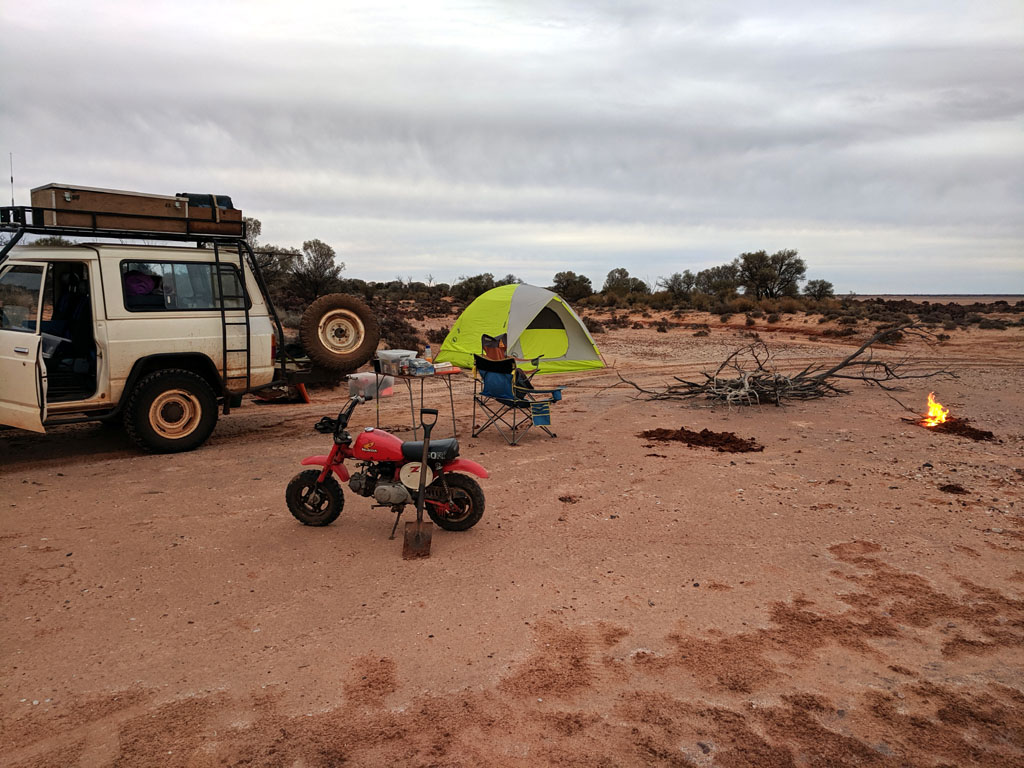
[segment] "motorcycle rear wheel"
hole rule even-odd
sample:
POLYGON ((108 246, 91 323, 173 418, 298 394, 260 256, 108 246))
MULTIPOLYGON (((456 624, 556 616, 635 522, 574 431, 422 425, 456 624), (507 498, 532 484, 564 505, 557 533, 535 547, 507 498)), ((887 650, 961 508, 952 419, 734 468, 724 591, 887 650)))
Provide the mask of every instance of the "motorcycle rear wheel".
POLYGON ((286 501, 291 514, 304 525, 321 527, 328 525, 338 518, 343 508, 344 500, 342 489, 332 473, 321 483, 317 482, 321 472, 320 468, 300 472, 290 481, 286 490, 286 501))
POLYGON ((474 526, 481 518, 484 512, 485 500, 481 487, 475 480, 467 475, 455 473, 440 475, 426 490, 426 512, 434 523, 443 529, 451 531, 464 531, 474 526), (443 482, 447 484, 450 494, 450 500, 445 493, 443 482))

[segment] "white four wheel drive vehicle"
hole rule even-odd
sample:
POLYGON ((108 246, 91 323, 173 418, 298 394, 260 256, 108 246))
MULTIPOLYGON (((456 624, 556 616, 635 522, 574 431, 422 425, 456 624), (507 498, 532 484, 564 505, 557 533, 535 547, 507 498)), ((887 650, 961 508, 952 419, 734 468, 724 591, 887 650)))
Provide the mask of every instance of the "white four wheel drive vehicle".
MULTIPOLYGON (((226 414, 242 394, 270 386, 302 383, 311 370, 284 353, 283 332, 239 218, 230 234, 196 233, 188 219, 175 219, 179 232, 148 231, 162 217, 118 215, 115 227, 96 226, 98 212, 80 226, 63 226, 60 219, 46 220, 57 209, 34 207, 0 208, 0 230, 14 233, 0 252, 0 425, 41 432, 51 425, 90 421, 121 421, 130 437, 144 450, 175 453, 199 447, 213 431, 221 408, 226 414), (85 243, 62 247, 15 245, 24 233, 144 241, 139 245, 85 243), (180 241, 182 245, 154 245, 158 241, 180 241)), ((378 326, 366 304, 351 296, 334 294, 319 298, 303 316, 299 340, 312 361, 337 373, 355 370, 372 356, 378 343, 378 326)))

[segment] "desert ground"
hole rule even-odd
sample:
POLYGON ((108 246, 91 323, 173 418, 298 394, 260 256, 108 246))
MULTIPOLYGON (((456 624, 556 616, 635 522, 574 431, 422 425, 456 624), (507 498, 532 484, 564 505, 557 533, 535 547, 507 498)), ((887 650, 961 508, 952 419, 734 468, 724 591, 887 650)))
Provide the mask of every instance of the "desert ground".
MULTIPOLYGON (((786 405, 742 408, 637 399, 612 370, 545 378, 566 391, 552 417, 557 439, 534 433, 512 449, 490 431, 471 439, 469 379, 456 382, 457 424, 463 455, 487 466, 485 518, 468 533, 435 532, 430 559, 403 562, 400 539, 388 540, 392 517, 349 491, 341 518, 327 528, 306 528, 289 516, 283 490, 304 457, 329 447, 312 423, 339 410, 346 391, 314 391, 312 405, 247 405, 222 419, 209 443, 192 454, 140 455, 120 432, 94 425, 60 428, 47 435, 0 432, 0 590, 0 764, 7 766, 1022 766, 1024 757, 1024 328, 952 330, 940 344, 908 340, 881 353, 955 371, 958 379, 914 381, 895 398, 920 412, 930 389, 955 414, 996 435, 991 442, 940 434, 906 421, 912 414, 880 390, 853 383, 845 396, 786 405), (682 427, 734 432, 763 446, 763 451, 733 454, 640 438, 643 429, 682 427)), ((859 340, 817 337, 804 319, 749 329, 739 319, 728 326, 708 317, 709 335, 697 337, 690 327, 613 329, 596 337, 606 359, 622 375, 652 388, 715 365, 757 331, 784 367, 840 358, 859 340)), ((410 422, 407 398, 382 400, 382 426, 401 429, 410 422)), ((445 435, 447 393, 430 387, 445 435)), ((374 424, 373 405, 356 410, 353 428, 374 424)))

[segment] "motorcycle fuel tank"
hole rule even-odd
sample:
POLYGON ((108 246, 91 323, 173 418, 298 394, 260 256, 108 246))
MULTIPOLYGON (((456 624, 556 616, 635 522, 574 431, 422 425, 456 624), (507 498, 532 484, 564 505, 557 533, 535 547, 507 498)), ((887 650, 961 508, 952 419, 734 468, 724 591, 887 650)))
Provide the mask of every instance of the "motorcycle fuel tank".
POLYGON ((355 459, 375 461, 403 461, 401 446, 403 441, 389 433, 371 428, 368 428, 359 434, 354 443, 352 449, 355 459))

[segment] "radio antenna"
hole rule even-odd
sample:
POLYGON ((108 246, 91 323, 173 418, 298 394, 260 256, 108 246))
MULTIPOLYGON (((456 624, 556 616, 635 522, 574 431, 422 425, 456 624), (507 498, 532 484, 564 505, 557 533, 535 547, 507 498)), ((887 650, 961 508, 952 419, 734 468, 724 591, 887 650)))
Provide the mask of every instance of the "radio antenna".
POLYGON ((11 151, 9 154, 10 165, 11 183, 11 206, 15 207, 14 190, 13 160, 13 154, 11 151))

